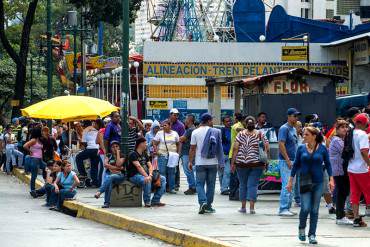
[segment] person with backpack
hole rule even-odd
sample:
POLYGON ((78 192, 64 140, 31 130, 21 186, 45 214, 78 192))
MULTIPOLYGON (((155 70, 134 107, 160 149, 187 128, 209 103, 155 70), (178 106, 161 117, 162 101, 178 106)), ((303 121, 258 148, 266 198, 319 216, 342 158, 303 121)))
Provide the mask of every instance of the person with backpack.
POLYGON ((193 160, 195 160, 196 184, 196 189, 198 196, 199 209, 198 214, 210 213, 215 213, 215 209, 213 207, 214 194, 215 190, 215 185, 218 167, 219 166, 223 167, 225 161, 223 152, 222 143, 221 132, 219 129, 213 128, 213 117, 208 113, 201 114, 201 125, 193 131, 190 144, 191 144, 189 155, 189 169, 193 170, 193 160))

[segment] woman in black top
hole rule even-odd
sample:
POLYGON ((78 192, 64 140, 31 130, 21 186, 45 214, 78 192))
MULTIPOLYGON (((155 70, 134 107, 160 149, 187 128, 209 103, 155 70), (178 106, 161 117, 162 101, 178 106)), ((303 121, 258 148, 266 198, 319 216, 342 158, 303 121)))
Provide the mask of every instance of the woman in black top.
POLYGON ((166 185, 166 178, 160 175, 160 187, 156 189, 151 200, 151 194, 153 186, 153 172, 153 168, 146 151, 147 144, 145 137, 139 137, 136 142, 135 151, 131 152, 129 156, 129 162, 127 168, 127 174, 128 178, 131 182, 135 184, 143 187, 143 199, 146 207, 157 206, 155 207, 165 206, 165 204, 160 202, 161 197, 165 193, 166 185))

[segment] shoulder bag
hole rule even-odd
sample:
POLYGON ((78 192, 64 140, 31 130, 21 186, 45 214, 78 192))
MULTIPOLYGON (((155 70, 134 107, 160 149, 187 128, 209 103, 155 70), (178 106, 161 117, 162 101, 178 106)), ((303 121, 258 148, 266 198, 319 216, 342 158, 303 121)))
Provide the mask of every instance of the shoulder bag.
POLYGON ((268 159, 267 154, 265 150, 264 141, 263 141, 261 132, 259 132, 259 162, 264 164, 268 164, 268 159))

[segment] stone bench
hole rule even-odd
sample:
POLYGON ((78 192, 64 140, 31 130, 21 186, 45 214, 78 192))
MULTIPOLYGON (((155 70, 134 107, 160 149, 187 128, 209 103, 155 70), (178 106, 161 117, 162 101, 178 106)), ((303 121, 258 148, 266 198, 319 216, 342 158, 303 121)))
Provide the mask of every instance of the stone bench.
POLYGON ((142 207, 142 188, 134 184, 129 181, 125 181, 119 185, 115 185, 112 190, 111 197, 110 206, 113 207, 142 207))

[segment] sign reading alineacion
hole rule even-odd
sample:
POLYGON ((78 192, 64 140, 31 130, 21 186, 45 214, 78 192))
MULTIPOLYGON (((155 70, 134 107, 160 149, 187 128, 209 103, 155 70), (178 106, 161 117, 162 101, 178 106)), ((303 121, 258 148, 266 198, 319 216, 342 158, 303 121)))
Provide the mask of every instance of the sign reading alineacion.
POLYGON ((307 61, 308 59, 308 47, 306 46, 283 46, 282 49, 282 61, 307 61))

